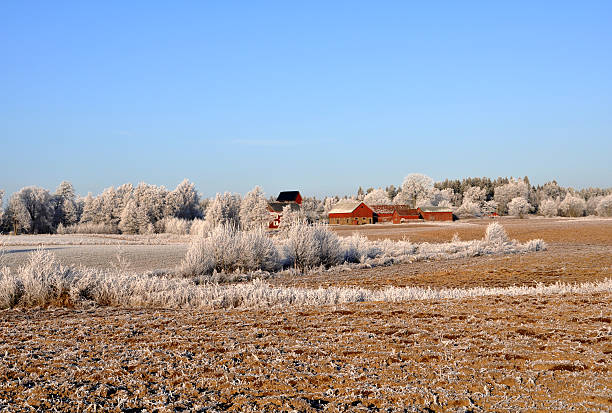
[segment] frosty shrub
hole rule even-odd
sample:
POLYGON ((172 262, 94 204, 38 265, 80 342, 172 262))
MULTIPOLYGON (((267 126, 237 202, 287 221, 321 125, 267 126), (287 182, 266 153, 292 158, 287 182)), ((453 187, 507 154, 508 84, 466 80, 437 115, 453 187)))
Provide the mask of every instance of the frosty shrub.
POLYGON ((297 223, 288 229, 286 239, 283 247, 286 265, 294 267, 302 271, 306 269, 321 266, 329 267, 340 263, 343 255, 341 250, 339 237, 329 229, 326 225, 316 224, 297 223))
POLYGON ((482 212, 479 204, 468 199, 465 199, 460 207, 456 209, 454 213, 457 217, 462 218, 478 217, 482 215, 482 212))
POLYGON ((85 223, 80 223, 68 226, 58 226, 57 231, 58 234, 119 234, 118 228, 104 223, 97 223, 87 222, 85 223))
POLYGON ((596 211, 597 215, 602 216, 611 217, 612 215, 612 195, 609 195, 604 197, 599 201, 596 211))
POLYGON ((532 206, 528 203, 526 199, 522 197, 514 197, 508 204, 508 214, 512 216, 524 217, 526 215, 532 210, 532 206))
POLYGON ((539 209, 541 214, 545 216, 550 217, 557 216, 558 214, 558 202, 552 199, 545 199, 540 205, 539 209))
POLYGON ((32 254, 27 264, 16 270, 5 268, 0 271, 0 308, 48 306, 77 306, 83 303, 93 302, 99 305, 132 308, 174 308, 199 309, 245 307, 308 306, 335 305, 345 303, 369 301, 378 302, 403 302, 413 300, 457 299, 484 296, 507 296, 608 293, 612 292, 612 279, 606 279, 591 283, 573 284, 556 283, 548 285, 540 284, 533 286, 488 287, 437 289, 417 287, 389 287, 373 290, 351 287, 305 288, 274 286, 256 278, 253 282, 229 285, 219 285, 210 283, 198 284, 191 279, 168 278, 156 275, 65 268, 57 264, 52 255, 39 251, 32 254))
POLYGON ((369 241, 365 236, 358 234, 354 234, 349 237, 345 237, 341 239, 341 246, 344 253, 344 262, 351 263, 357 263, 364 262, 368 259, 374 258, 381 254, 382 250, 379 246, 369 241))
POLYGON ((161 221, 163 228, 163 232, 165 233, 179 235, 184 235, 188 234, 190 229, 191 223, 189 220, 172 217, 164 217, 161 221))
POLYGON ((490 224, 489 224, 485 232, 484 241, 488 243, 495 244, 503 244, 509 242, 508 236, 504 228, 501 224, 495 222, 490 224))
POLYGON ((568 193, 563 201, 559 204, 559 209, 562 215, 568 217, 580 217, 584 215, 586 208, 586 202, 582 198, 568 193))
POLYGON ((52 254, 43 250, 37 250, 30 255, 27 263, 13 272, 6 268, 2 269, 0 277, 0 308, 6 308, 18 306, 31 307, 55 304, 60 306, 69 301, 70 287, 74 273, 71 268, 59 265, 52 254))
POLYGON ((179 272, 185 276, 209 275, 215 272, 231 273, 238 271, 273 271, 280 268, 280 261, 277 248, 264 230, 260 229, 245 232, 241 231, 230 225, 219 225, 211 231, 208 237, 198 237, 191 243, 185 258, 179 268, 179 272))
POLYGON ((210 230, 210 226, 208 222, 202 219, 196 219, 192 221, 189 232, 190 235, 202 236, 206 236, 209 232, 210 230))
POLYGON ((264 229, 258 228, 251 231, 241 233, 242 265, 246 270, 253 271, 261 270, 266 271, 274 271, 280 269, 280 259, 277 247, 264 229))

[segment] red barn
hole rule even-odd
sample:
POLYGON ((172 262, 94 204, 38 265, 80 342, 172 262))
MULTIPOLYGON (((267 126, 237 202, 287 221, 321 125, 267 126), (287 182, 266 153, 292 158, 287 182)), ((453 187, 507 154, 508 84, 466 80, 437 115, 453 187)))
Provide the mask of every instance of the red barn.
POLYGON ((419 207, 418 210, 423 219, 429 221, 453 221, 453 216, 452 209, 445 207, 419 207))
POLYGON ((302 199, 301 195, 299 191, 284 191, 279 193, 279 195, 276 200, 278 202, 292 203, 291 202, 301 205, 302 203, 302 199))
POLYGON ((392 222, 393 214, 397 206, 395 205, 368 205, 374 213, 374 222, 392 222))
POLYGON ((363 202, 352 200, 340 200, 329 212, 329 224, 346 225, 355 225, 370 224, 374 223, 374 211, 363 202))
POLYGON ((395 209, 393 213, 392 220, 394 224, 399 224, 407 220, 417 220, 421 219, 418 209, 409 208, 402 205, 398 205, 395 209))

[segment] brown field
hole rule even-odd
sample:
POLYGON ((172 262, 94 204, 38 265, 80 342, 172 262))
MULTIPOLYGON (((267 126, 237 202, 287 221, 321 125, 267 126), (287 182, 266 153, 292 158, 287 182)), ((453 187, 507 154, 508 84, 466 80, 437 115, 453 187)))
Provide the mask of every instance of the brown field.
MULTIPOLYGON (((612 407, 612 294, 590 294, 479 298, 391 303, 359 303, 337 306, 221 310, 209 311, 119 309, 111 308, 6 310, 0 312, 0 410, 23 411, 189 411, 609 411, 612 407)), ((387 285, 413 285, 439 287, 503 286, 542 283, 595 281, 612 276, 612 220, 503 219, 509 235, 522 241, 542 237, 549 245, 548 251, 521 255, 413 263, 380 268, 314 274, 296 278, 280 277, 271 281, 276 284, 313 286, 348 285, 377 288, 387 285)), ((412 242, 450 240, 455 232, 463 239, 481 238, 488 220, 438 225, 365 226, 357 229, 371 238, 409 238, 412 242)), ((356 228, 335 228, 341 234, 350 235, 356 228)))

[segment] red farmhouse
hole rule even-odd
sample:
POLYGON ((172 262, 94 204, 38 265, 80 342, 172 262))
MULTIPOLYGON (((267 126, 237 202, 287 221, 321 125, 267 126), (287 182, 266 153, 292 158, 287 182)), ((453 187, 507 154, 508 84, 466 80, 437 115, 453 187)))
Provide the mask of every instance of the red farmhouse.
POLYGON ((329 212, 329 223, 332 224, 355 225, 366 224, 370 224, 374 223, 374 211, 363 202, 352 200, 340 200, 329 212))

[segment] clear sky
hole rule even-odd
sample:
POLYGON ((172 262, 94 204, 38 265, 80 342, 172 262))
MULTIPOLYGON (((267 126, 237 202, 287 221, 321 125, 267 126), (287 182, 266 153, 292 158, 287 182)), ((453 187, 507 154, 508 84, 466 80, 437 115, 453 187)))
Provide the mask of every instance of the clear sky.
POLYGON ((243 193, 259 183, 268 195, 299 188, 304 195, 353 194, 357 187, 398 185, 409 172, 423 172, 436 180, 474 176, 528 176, 535 185, 555 178, 563 187, 612 186, 612 1, 490 2, 446 1, 434 2, 271 2, 43 1, 39 2, 5 1, 0 6, 0 187, 10 193, 28 184, 54 189, 63 179, 73 182, 78 193, 99 192, 107 186, 144 181, 173 188, 187 176, 205 197, 224 190, 243 193))

